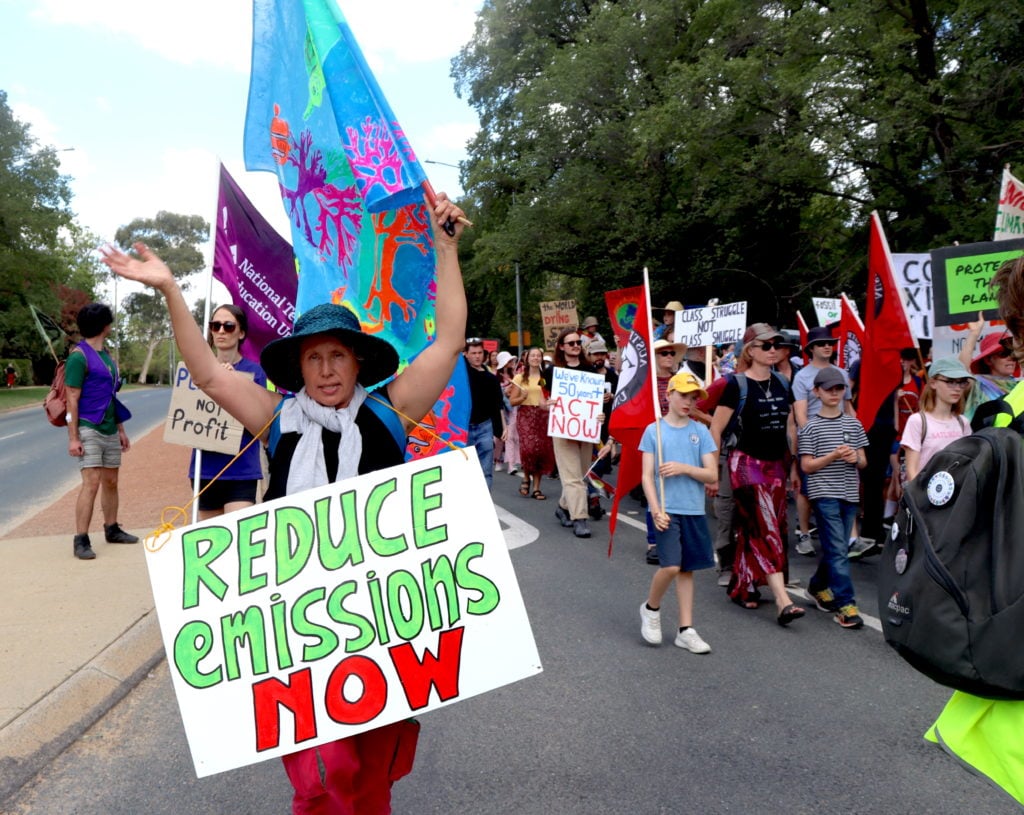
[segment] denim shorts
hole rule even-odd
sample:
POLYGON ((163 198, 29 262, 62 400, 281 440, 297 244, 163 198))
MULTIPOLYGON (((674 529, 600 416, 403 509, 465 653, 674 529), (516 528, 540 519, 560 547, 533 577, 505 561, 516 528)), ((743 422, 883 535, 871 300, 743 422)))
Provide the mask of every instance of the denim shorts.
POLYGON ((669 514, 670 523, 667 531, 656 531, 656 543, 660 566, 677 566, 682 571, 695 571, 715 567, 712 543, 705 515, 689 515, 669 514))
POLYGON ((80 469, 93 468, 118 468, 121 463, 121 446, 119 434, 105 435, 91 427, 79 426, 79 436, 84 453, 80 460, 80 469))

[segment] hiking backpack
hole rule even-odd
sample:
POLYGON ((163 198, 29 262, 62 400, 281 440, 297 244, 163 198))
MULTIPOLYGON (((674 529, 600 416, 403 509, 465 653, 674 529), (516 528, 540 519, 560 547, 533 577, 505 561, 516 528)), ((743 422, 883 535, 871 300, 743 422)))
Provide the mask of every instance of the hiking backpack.
POLYGON ((1019 644, 1024 625, 1024 445, 1021 435, 1021 418, 1013 418, 1012 427, 982 427, 973 435, 958 439, 932 457, 925 468, 907 485, 878 567, 879 614, 886 641, 915 668, 938 683, 979 696, 998 699, 1024 699, 1024 651, 1019 644))
POLYGON ((61 361, 56 368, 50 389, 44 400, 44 409, 50 424, 57 427, 65 427, 67 423, 67 400, 65 380, 65 362, 61 361))

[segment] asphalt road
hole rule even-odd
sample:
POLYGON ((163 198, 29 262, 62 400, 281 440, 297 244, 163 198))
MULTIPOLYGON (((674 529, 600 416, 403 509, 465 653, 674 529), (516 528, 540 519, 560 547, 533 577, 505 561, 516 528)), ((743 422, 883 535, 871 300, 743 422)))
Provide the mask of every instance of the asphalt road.
MULTIPOLYGON (((699 657, 672 646, 667 630, 675 608, 671 596, 664 602, 666 644, 654 649, 640 640, 638 613, 653 569, 643 562, 643 533, 622 524, 612 559, 607 558, 606 522, 595 523, 596 536, 578 541, 553 518, 554 501, 536 502, 516 494, 517 479, 495 475, 495 503, 518 516, 513 560, 545 668, 540 675, 425 716, 414 773, 395 787, 395 813, 514 813, 520 815, 623 813, 770 813, 812 815, 831 812, 897 814, 1019 813, 1021 808, 921 738, 950 694, 903 664, 875 630, 846 631, 815 610, 785 630, 775 624, 770 605, 751 612, 728 603, 712 572, 698 574, 695 624, 714 651, 699 657)), ((195 776, 165 664, 30 784, 12 806, 11 815, 65 815, 288 813, 290 787, 277 760, 198 780, 195 776)), ((855 564, 854 579, 866 612, 874 614, 873 565, 855 564)), ((795 556, 792 572, 806 581, 813 561, 795 556)), ((545 481, 545 492, 557 497, 558 482, 545 481)))
MULTIPOLYGON (((52 426, 47 422, 40 402, 39 408, 19 410, 0 415, 0 459, 3 463, 3 508, 0 512, 0 525, 4 529, 11 529, 50 505, 55 499, 80 482, 79 468, 67 451, 67 429, 52 426)), ((166 419, 171 389, 152 387, 125 391, 119 396, 134 414, 126 426, 130 439, 138 438, 166 419)))

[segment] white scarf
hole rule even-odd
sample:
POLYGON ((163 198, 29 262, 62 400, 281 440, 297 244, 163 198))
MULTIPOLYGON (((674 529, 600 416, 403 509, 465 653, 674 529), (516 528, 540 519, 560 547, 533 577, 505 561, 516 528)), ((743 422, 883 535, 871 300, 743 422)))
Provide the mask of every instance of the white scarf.
POLYGON ((280 429, 282 433, 295 432, 301 434, 290 464, 285 494, 292 494, 330 483, 327 475, 321 428, 341 433, 338 449, 338 471, 335 480, 340 481, 357 475, 362 449, 361 433, 355 423, 356 414, 366 398, 366 390, 358 383, 347 406, 337 409, 320 404, 307 395, 304 387, 291 399, 286 399, 280 415, 280 429))

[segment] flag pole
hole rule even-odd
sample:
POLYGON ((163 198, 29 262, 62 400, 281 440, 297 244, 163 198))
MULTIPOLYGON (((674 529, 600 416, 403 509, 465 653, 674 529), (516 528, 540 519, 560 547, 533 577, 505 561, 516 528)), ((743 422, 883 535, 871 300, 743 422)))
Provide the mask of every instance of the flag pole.
POLYGON ((657 450, 656 457, 656 467, 659 502, 664 512, 664 479, 660 472, 660 464, 663 456, 660 426, 660 421, 662 416, 658 391, 656 362, 653 358, 653 321, 652 317, 648 267, 644 266, 643 271, 643 282, 648 308, 645 317, 647 324, 647 336, 652 339, 651 344, 648 349, 650 377, 655 415, 656 443, 657 450))

